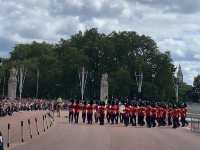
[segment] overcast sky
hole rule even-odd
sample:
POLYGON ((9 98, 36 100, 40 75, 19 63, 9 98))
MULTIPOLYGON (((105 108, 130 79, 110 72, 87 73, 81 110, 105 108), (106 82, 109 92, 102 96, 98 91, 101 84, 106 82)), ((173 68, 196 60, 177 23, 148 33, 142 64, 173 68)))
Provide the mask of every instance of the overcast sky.
POLYGON ((170 51, 175 65, 181 64, 184 76, 184 81, 189 84, 193 84, 193 77, 200 73, 200 0, 0 0, 0 56, 4 56, 7 57, 15 44, 18 43, 30 42, 34 40, 41 41, 55 42, 62 38, 66 38, 80 30, 84 30, 92 27, 96 27, 100 30, 98 31, 107 33, 112 31, 133 30, 140 34, 144 34, 152 37, 157 43, 161 51, 170 51))

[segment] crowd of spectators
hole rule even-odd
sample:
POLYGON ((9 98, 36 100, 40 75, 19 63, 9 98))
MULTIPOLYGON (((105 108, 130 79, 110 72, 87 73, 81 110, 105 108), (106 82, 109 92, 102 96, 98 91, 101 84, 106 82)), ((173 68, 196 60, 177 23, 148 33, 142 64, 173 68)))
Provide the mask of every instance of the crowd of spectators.
POLYGON ((31 98, 19 100, 14 100, 3 98, 5 99, 0 99, 0 117, 8 116, 6 115, 12 116, 13 113, 21 111, 26 111, 43 110, 48 110, 46 109, 52 110, 54 105, 52 101, 48 101, 43 99, 31 99, 31 98))

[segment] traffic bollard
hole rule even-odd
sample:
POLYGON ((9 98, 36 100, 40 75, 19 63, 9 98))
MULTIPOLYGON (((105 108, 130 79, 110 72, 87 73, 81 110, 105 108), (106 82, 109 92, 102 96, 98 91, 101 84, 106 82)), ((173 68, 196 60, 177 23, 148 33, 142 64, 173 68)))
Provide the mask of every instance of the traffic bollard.
POLYGON ((9 149, 10 145, 10 124, 8 124, 8 128, 7 139, 7 146, 9 149))
POLYGON ((39 135, 40 134, 38 129, 38 125, 37 118, 35 118, 35 122, 37 134, 39 135))
POLYGON ((31 123, 30 119, 28 119, 28 123, 29 129, 30 138, 32 139, 32 132, 31 127, 31 123))
POLYGON ((24 140, 24 134, 23 131, 24 133, 23 129, 24 123, 25 122, 21 121, 21 141, 23 144, 24 140))

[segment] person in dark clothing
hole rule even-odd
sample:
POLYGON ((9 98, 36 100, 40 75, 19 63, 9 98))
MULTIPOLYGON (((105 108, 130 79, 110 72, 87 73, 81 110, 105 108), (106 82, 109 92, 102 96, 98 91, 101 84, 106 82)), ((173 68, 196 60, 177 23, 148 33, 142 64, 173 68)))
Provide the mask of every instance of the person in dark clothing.
POLYGON ((83 123, 85 123, 86 117, 87 104, 86 101, 85 101, 82 107, 82 117, 83 123))
POLYGON ((74 115, 75 123, 78 124, 79 116, 80 107, 79 100, 77 100, 75 105, 74 108, 74 115))
POLYGON ((74 100, 71 100, 71 104, 69 106, 69 123, 73 123, 74 109, 74 100))
POLYGON ((0 150, 4 150, 4 149, 3 136, 0 130, 0 150))

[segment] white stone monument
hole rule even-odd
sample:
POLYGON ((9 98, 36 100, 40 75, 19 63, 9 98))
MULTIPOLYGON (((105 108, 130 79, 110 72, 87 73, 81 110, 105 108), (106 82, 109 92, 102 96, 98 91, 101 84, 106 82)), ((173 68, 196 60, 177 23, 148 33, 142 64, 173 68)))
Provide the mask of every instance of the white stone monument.
POLYGON ((101 82, 100 95, 100 100, 102 100, 106 102, 108 98, 108 74, 106 73, 104 74, 102 74, 101 82))
POLYGON ((17 70, 14 68, 13 67, 10 71, 10 76, 8 82, 8 98, 13 99, 17 98, 16 97, 17 85, 17 70))

